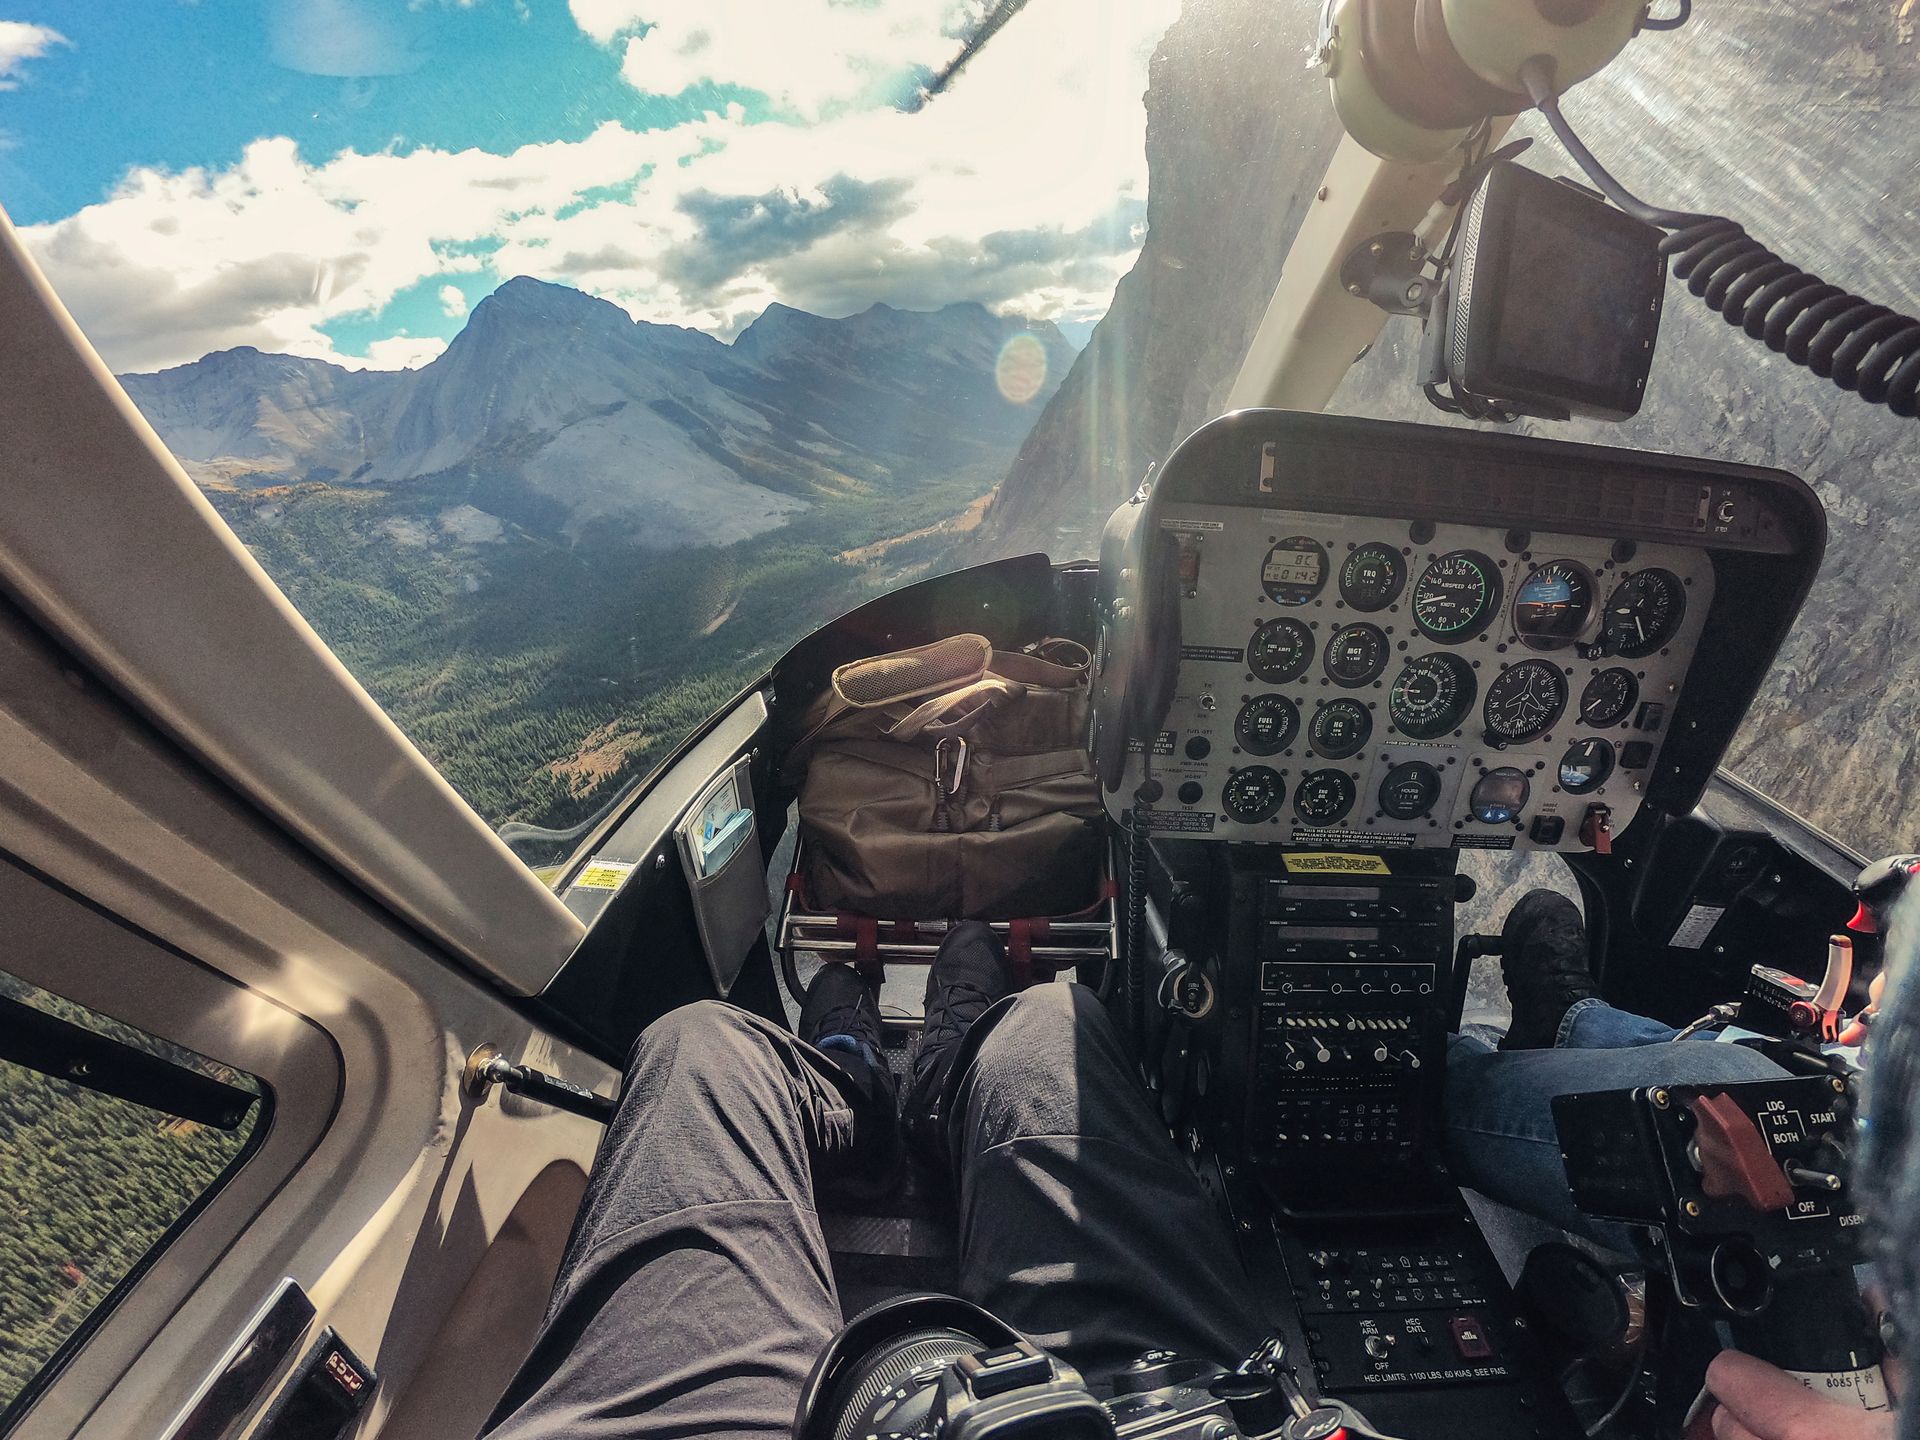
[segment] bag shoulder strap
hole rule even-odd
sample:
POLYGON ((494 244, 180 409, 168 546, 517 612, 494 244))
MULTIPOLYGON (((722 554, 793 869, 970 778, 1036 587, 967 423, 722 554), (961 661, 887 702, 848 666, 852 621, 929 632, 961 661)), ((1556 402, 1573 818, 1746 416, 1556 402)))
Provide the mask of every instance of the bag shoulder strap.
POLYGON ((883 732, 890 739, 903 742, 923 737, 963 736, 996 706, 1025 693, 1026 686, 1003 676, 989 675, 968 685, 925 701, 883 732))

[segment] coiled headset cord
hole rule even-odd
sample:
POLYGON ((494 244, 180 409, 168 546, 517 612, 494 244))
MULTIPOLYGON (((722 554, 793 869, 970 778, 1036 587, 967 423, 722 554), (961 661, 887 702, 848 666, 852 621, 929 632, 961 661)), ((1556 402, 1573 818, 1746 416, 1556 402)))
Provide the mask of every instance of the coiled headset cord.
POLYGON ((1119 999, 1130 1049, 1139 1051, 1144 1038, 1144 996, 1147 934, 1146 913, 1149 867, 1148 843, 1153 805, 1162 792, 1161 785, 1151 777, 1152 740, 1150 736, 1143 748, 1143 775, 1133 797, 1128 826, 1126 940, 1126 954, 1121 965, 1119 999))
POLYGON ((1726 320, 1796 364, 1906 419, 1920 415, 1920 320, 1869 301, 1788 262, 1751 237, 1740 224, 1724 217, 1656 208, 1633 196, 1611 175, 1573 131, 1559 109, 1546 57, 1533 57, 1522 69, 1523 84, 1563 146, 1599 189, 1621 210, 1668 233, 1659 244, 1662 253, 1673 258, 1673 274, 1726 320))

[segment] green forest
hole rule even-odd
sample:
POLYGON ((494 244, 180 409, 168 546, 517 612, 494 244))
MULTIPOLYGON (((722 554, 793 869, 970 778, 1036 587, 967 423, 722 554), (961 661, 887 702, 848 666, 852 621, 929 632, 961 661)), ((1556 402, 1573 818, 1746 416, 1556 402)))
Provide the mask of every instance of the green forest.
MULTIPOLYGON (((179 1122, 165 1113, 0 1060, 0 1278, 0 1414, 161 1236, 240 1154, 261 1114, 259 1106, 232 1132, 179 1122)), ((258 1089, 257 1082, 0 973, 0 994, 243 1088, 258 1089)))
POLYGON ((222 515, 346 665, 485 819, 565 828, 592 814, 626 782, 649 771, 677 741, 811 629, 886 588, 934 569, 955 543, 955 522, 1000 478, 983 467, 905 488, 822 495, 784 527, 732 545, 661 551, 623 543, 572 542, 509 524, 501 541, 483 544, 419 543, 438 513, 473 499, 471 480, 435 476, 390 489, 309 484, 210 493, 222 515))

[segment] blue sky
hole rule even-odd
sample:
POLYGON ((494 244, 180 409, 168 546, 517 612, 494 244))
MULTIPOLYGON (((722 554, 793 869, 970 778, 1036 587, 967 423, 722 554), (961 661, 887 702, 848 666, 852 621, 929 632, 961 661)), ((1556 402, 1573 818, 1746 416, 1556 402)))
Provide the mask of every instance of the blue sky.
POLYGON ((606 295, 639 316, 731 334, 773 299, 831 314, 876 302, 932 307, 962 298, 1070 322, 1097 316, 1137 249, 1144 217, 1141 95, 1147 54, 1174 0, 1050 0, 1007 28, 949 97, 911 116, 892 103, 952 52, 968 0, 119 0, 0 0, 0 200, 78 318, 115 368, 151 368, 242 342, 359 364, 422 363, 459 329, 468 307, 512 273, 534 273, 606 295))

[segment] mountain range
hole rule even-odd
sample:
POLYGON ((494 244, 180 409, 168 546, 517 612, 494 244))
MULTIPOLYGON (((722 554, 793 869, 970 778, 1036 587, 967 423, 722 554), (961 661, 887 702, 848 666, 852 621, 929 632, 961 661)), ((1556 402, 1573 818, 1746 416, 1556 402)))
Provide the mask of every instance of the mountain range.
POLYGON ((238 349, 121 383, 233 529, 346 664, 486 819, 566 827, 592 812, 803 634, 881 589, 928 572, 972 525, 1076 353, 1052 325, 996 316, 970 303, 922 313, 880 306, 837 320, 774 305, 732 341, 633 319, 611 303, 523 276, 482 299, 442 356, 412 372, 351 371, 318 360, 238 349))
MULTIPOLYGON (((352 371, 318 360, 238 348, 158 373, 120 376, 130 396, 197 480, 207 487, 248 488, 294 483, 393 489, 432 476, 460 476, 474 494, 471 507, 499 522, 575 542, 592 535, 660 549, 726 544, 778 527, 822 497, 912 486, 932 476, 1003 463, 1068 369, 1075 351, 1052 325, 999 317, 972 303, 915 313, 881 305, 840 320, 773 305, 729 344, 695 330, 635 321, 620 307, 566 287, 519 276, 482 300, 444 353, 416 371, 352 371), (1025 351, 1031 395, 1013 404, 996 385, 996 361, 1016 340, 1025 351)), ((449 522, 473 534, 472 516, 449 522)))

